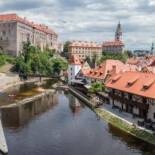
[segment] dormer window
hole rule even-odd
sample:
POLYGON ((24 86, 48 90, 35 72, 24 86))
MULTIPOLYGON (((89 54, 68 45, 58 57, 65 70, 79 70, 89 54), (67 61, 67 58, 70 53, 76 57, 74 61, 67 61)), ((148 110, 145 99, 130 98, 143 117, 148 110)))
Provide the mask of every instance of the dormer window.
POLYGON ((144 82, 143 89, 145 89, 145 90, 150 88, 155 81, 154 79, 150 79, 150 80, 145 83, 144 82))
POLYGON ((100 77, 103 73, 104 72, 100 72, 100 77))
POLYGON ((97 71, 95 71, 94 74, 95 76, 97 73, 97 71))
POLYGON ((121 77, 122 76, 119 75, 115 76, 113 79, 112 77, 112 82, 114 82, 118 81, 121 77))
POLYGON ((132 86, 138 79, 138 77, 133 77, 135 78, 130 78, 132 79, 128 80, 127 84, 128 86, 132 86))

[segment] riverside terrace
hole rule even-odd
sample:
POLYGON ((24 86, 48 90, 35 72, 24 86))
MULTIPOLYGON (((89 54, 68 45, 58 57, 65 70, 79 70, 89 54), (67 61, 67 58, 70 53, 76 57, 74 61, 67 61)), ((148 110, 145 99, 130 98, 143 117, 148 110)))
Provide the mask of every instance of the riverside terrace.
POLYGON ((144 120, 142 121, 138 121, 137 123, 142 126, 144 126, 148 129, 151 129, 155 131, 155 81, 155 74, 150 73, 134 72, 126 72, 115 75, 106 83, 107 90, 108 88, 109 96, 110 103, 114 109, 115 107, 121 111, 119 112, 124 111, 132 114, 134 118, 141 118, 144 120))

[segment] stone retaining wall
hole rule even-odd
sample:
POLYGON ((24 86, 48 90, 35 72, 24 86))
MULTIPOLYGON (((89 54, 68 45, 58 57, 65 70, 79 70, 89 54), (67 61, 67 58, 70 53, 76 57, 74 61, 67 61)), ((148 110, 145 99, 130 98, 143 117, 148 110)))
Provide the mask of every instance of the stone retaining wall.
POLYGON ((110 112, 105 109, 101 108, 95 108, 91 102, 86 98, 80 94, 74 89, 69 87, 69 90, 73 93, 79 98, 87 104, 96 114, 109 123, 119 129, 135 137, 151 144, 155 145, 155 134, 152 134, 154 133, 138 126, 135 126, 133 123, 129 122, 126 120, 110 112))

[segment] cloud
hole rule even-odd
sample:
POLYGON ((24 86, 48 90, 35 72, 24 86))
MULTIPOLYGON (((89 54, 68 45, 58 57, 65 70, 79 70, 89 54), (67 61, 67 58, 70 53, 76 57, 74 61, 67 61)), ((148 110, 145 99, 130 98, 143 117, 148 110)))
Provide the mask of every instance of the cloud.
POLYGON ((86 40, 92 40, 96 41, 101 42, 105 40, 110 40, 114 38, 115 29, 118 21, 121 21, 123 30, 123 37, 126 44, 126 48, 130 48, 134 49, 139 48, 150 48, 151 42, 155 41, 155 29, 154 31, 155 23, 155 1, 153 0, 98 0, 35 0, 25 0, 27 1, 19 0, 0 0, 0 9, 2 13, 15 12, 21 16, 26 16, 28 19, 33 20, 38 23, 43 23, 48 25, 52 27, 59 33, 59 38, 63 41, 71 39, 86 40))

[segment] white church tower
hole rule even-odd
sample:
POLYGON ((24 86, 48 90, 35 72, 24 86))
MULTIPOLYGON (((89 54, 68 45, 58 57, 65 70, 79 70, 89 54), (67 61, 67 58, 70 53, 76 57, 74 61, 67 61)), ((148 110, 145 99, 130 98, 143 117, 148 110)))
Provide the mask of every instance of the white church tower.
POLYGON ((82 66, 81 62, 78 56, 74 55, 73 55, 70 60, 69 62, 68 71, 68 84, 71 84, 74 79, 75 81, 75 78, 79 71, 81 70, 82 66))

